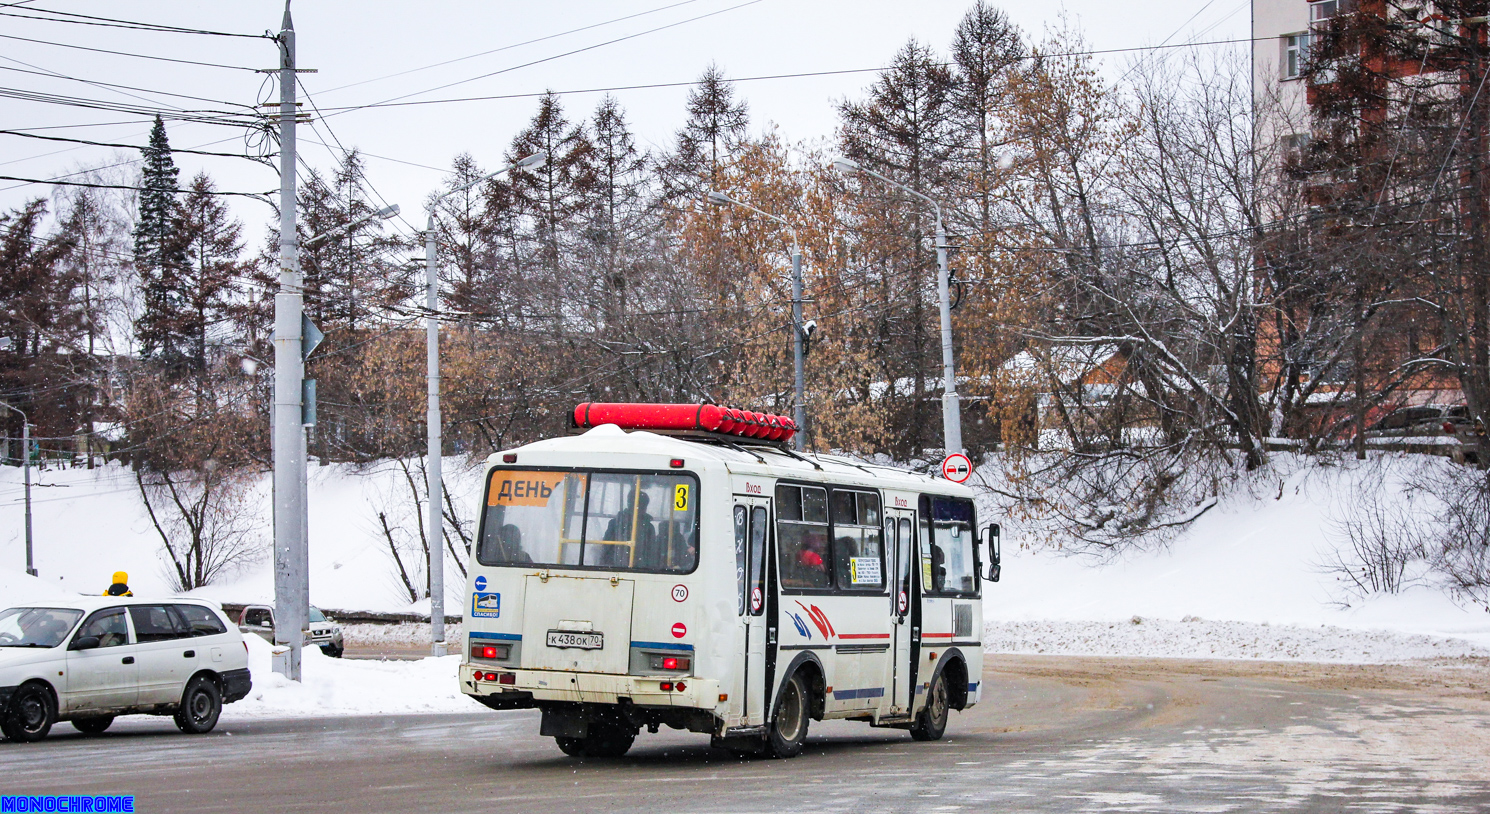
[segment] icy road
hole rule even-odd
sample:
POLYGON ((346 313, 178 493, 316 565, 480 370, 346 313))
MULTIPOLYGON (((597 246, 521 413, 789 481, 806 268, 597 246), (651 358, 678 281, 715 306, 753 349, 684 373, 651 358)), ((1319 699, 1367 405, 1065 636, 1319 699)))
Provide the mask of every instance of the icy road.
POLYGON ((901 732, 848 723, 814 724, 806 753, 791 761, 740 760, 709 748, 703 736, 672 732, 642 736, 625 759, 575 761, 537 734, 537 713, 474 711, 470 714, 229 721, 204 738, 179 735, 167 719, 124 718, 103 736, 85 739, 64 724, 40 744, 0 743, 0 776, 6 793, 132 793, 141 812, 344 811, 348 812, 635 811, 658 812, 827 811, 1170 811, 1465 812, 1490 810, 1490 664, 1462 660, 1438 666, 1360 666, 993 656, 985 679, 992 692, 977 709, 953 717, 946 741, 920 745, 901 732))

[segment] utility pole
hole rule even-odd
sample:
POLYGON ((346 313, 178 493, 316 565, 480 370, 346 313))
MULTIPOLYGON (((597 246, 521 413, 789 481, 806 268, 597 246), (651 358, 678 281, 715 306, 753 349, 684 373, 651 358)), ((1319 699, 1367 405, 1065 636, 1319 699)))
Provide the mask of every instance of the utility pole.
POLYGON ((426 233, 426 307, 429 314, 426 321, 427 341, 427 488, 428 500, 427 513, 429 560, 429 581, 432 643, 431 654, 438 657, 446 654, 444 626, 444 590, 442 501, 443 497, 442 468, 442 435, 440 405, 440 385, 437 256, 437 237, 434 206, 431 206, 426 233))
POLYGON ((799 240, 795 229, 785 219, 738 200, 723 192, 715 190, 709 192, 706 197, 709 203, 718 206, 737 205, 780 224, 792 235, 792 318, 794 365, 794 421, 798 428, 793 437, 794 447, 800 451, 805 449, 806 432, 805 381, 805 345, 807 334, 803 321, 802 300, 803 296, 802 259, 799 240))
POLYGON ((807 431, 805 397, 805 340, 803 318, 803 306, 802 253, 793 232, 792 273, 792 296, 794 371, 794 421, 798 427, 793 437, 794 445, 798 451, 804 450, 807 431))
POLYGON ((944 446, 947 454, 963 452, 960 418, 960 401, 956 389, 950 301, 950 288, 947 246, 941 207, 934 199, 879 173, 861 167, 858 163, 846 158, 838 158, 833 161, 834 168, 843 175, 852 177, 862 173, 880 180, 928 203, 933 207, 936 219, 936 247, 938 266, 938 288, 941 342, 943 365, 943 404, 944 446))
POLYGON ((300 681, 308 596, 301 596, 305 583, 307 563, 304 516, 305 436, 302 426, 302 384, 304 364, 302 354, 303 293, 297 242, 296 130, 297 117, 295 51, 295 33, 287 0, 278 41, 280 56, 280 263, 279 288, 275 297, 275 362, 273 435, 274 568, 275 584, 275 644, 289 647, 289 660, 284 670, 289 679, 300 681))
POLYGON ((432 656, 443 656, 446 652, 444 625, 444 592, 443 487, 441 465, 442 441, 440 405, 440 383, 437 254, 436 216, 439 204, 448 197, 461 193, 497 176, 515 169, 533 169, 547 163, 547 153, 535 153, 469 183, 441 194, 429 203, 426 236, 427 382, 427 536, 429 551, 429 586, 431 605, 432 656))
POLYGON ((26 413, 1 401, 0 405, 20 415, 23 421, 22 450, 24 477, 24 498, 25 506, 24 521, 26 560, 26 573, 32 576, 37 576, 37 571, 34 565, 31 486, 31 477, 30 422, 26 413))

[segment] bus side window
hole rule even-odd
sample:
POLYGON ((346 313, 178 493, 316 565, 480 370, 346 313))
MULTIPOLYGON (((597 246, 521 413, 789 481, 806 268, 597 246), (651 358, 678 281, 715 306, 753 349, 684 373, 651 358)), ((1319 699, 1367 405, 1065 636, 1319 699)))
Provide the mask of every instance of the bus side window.
POLYGON ((758 507, 753 508, 750 533, 750 546, 749 569, 750 614, 754 616, 762 615, 764 611, 764 594, 765 582, 764 578, 766 543, 769 526, 769 515, 766 507, 758 507))
POLYGON ((747 524, 748 509, 742 505, 735 505, 734 510, 734 533, 738 598, 738 615, 744 615, 746 610, 747 588, 747 539, 748 535, 747 524))

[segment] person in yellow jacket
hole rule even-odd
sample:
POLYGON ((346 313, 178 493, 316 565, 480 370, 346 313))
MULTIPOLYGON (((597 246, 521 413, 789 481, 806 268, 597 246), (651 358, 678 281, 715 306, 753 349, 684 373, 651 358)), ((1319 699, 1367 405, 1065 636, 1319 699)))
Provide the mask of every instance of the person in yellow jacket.
POLYGON ((134 596, 127 583, 127 573, 123 571, 113 573, 113 582, 103 594, 106 596, 134 596))

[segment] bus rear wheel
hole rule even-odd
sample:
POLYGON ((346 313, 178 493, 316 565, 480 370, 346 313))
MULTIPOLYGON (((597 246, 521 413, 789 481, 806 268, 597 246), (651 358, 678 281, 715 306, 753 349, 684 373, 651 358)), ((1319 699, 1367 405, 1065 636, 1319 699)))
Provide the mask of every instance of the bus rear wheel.
POLYGON ((775 758, 791 758, 800 754, 804 746, 809 726, 810 708, 808 692, 801 673, 794 673, 784 684, 767 739, 768 753, 775 758))
POLYGON ((926 705, 916 719, 910 730, 913 739, 917 741, 938 741, 944 734, 948 721, 950 707, 944 674, 938 672, 928 690, 926 705))
POLYGON ((595 721, 588 726, 588 734, 582 738, 563 736, 555 736, 556 744, 567 755, 574 757, 619 757, 624 755, 633 744, 638 731, 628 724, 611 721, 595 721))

